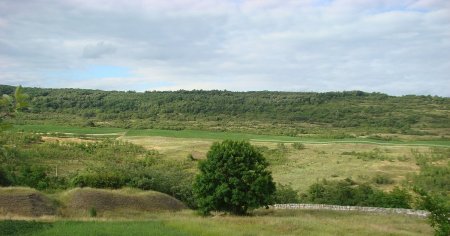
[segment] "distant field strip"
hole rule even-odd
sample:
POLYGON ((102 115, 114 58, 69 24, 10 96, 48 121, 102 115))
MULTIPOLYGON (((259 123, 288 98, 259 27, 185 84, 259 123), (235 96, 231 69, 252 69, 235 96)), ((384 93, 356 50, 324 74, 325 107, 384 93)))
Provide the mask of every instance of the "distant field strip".
POLYGON ((283 142, 288 143, 297 142, 315 144, 344 143, 354 143, 398 146, 420 146, 443 147, 450 147, 450 141, 435 140, 431 141, 410 141, 406 142, 398 141, 386 141, 370 139, 356 138, 348 138, 340 139, 305 137, 277 136, 273 135, 264 135, 240 133, 226 132, 198 131, 200 130, 179 130, 181 131, 169 130, 148 129, 146 130, 129 130, 126 134, 126 136, 156 136, 178 138, 216 139, 223 139, 246 140, 257 142, 283 142))
POLYGON ((298 142, 308 144, 323 144, 340 143, 363 144, 373 144, 377 145, 396 146, 419 146, 442 147, 450 147, 450 143, 446 141, 427 141, 429 142, 419 141, 402 142, 396 141, 373 141, 353 139, 354 140, 342 140, 344 141, 339 140, 317 141, 305 140, 287 141, 271 139, 272 140, 256 139, 250 139, 250 141, 259 142, 280 142, 287 143, 298 142), (438 143, 443 143, 441 144, 436 144, 438 143))
POLYGON ((124 135, 127 130, 119 128, 95 127, 73 127, 69 126, 51 125, 14 125, 13 130, 18 131, 24 131, 42 133, 55 133, 73 135, 112 135, 110 136, 124 135))
POLYGON ((378 140, 366 138, 346 138, 340 139, 313 137, 298 137, 271 135, 266 135, 242 133, 194 130, 171 130, 149 129, 129 129, 102 127, 74 127, 54 125, 15 125, 13 130, 20 131, 25 131, 43 133, 55 133, 67 135, 109 136, 136 136, 140 137, 151 136, 155 136, 177 138, 188 138, 205 139, 222 140, 226 139, 239 140, 247 140, 257 142, 284 142, 288 143, 297 142, 314 144, 347 143, 384 145, 399 146, 419 146, 442 147, 450 147, 450 141, 444 140, 414 141, 399 141, 395 140, 391 141, 378 140))

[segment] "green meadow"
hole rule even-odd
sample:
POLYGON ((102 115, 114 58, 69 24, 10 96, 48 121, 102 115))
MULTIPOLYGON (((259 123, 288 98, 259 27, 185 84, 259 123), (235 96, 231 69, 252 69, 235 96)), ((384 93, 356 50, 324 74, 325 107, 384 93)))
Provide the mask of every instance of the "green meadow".
POLYGON ((368 137, 342 138, 324 138, 319 135, 313 135, 296 137, 277 135, 265 135, 246 133, 212 131, 194 130, 173 130, 151 129, 145 129, 141 130, 135 129, 128 129, 104 127, 87 127, 65 126, 45 124, 37 124, 31 125, 14 125, 13 130, 18 131, 32 132, 52 134, 73 135, 123 136, 138 137, 156 136, 176 138, 185 138, 204 139, 223 140, 227 139, 238 140, 248 140, 252 141, 277 143, 284 142, 289 143, 294 142, 298 142, 315 144, 338 143, 356 143, 365 144, 388 145, 423 146, 450 147, 450 140, 445 139, 423 140, 381 140, 368 137))
POLYGON ((370 235, 431 235, 433 231, 427 224, 425 219, 395 215, 379 215, 367 213, 296 210, 283 211, 262 210, 256 212, 251 216, 241 217, 225 215, 217 215, 213 217, 201 217, 190 211, 171 213, 150 214, 134 220, 107 219, 57 220, 45 221, 38 224, 32 222, 14 221, 0 221, 0 232, 6 232, 5 227, 13 228, 15 224, 27 229, 9 234, 10 235, 93 235, 206 235, 291 235, 370 235))

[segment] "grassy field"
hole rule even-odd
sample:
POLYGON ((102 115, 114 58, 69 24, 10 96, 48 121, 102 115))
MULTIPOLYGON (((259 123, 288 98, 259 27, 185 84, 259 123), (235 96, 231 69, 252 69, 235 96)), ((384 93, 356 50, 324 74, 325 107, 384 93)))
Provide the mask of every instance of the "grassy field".
POLYGON ((450 141, 446 140, 429 140, 415 141, 411 140, 407 141, 393 140, 390 141, 367 138, 323 138, 319 136, 308 136, 296 137, 286 136, 264 135, 242 133, 224 132, 218 132, 195 130, 168 130, 148 129, 146 130, 130 130, 126 132, 126 136, 142 136, 146 137, 151 136, 156 136, 178 138, 214 139, 225 140, 223 139, 242 140, 248 140, 262 142, 289 142, 320 143, 363 143, 385 145, 408 145, 415 146, 413 145, 424 146, 443 146, 450 147, 450 141))
MULTIPOLYGON (((374 144, 344 143, 328 143, 324 144, 306 143, 304 150, 297 150, 288 143, 283 144, 284 149, 280 151, 280 144, 276 142, 262 142, 252 141, 253 144, 266 149, 266 156, 271 164, 271 168, 275 182, 292 185, 294 189, 304 192, 310 185, 323 178, 330 179, 343 179, 349 177, 360 182, 371 182, 375 176, 382 175, 392 179, 394 183, 377 186, 387 190, 402 184, 408 174, 417 172, 419 168, 416 164, 412 149, 421 152, 430 152, 430 148, 421 146, 414 147, 402 146, 382 146, 374 144)), ((140 137, 132 136, 126 136, 121 139, 146 147, 150 149, 156 149, 165 157, 181 161, 186 160, 186 155, 191 154, 197 159, 204 159, 210 146, 215 140, 191 138, 175 138, 155 136, 140 137)))
POLYGON ((189 138, 215 140, 233 139, 234 140, 248 140, 262 142, 296 142, 321 144, 326 143, 357 143, 366 144, 389 145, 422 146, 435 146, 450 147, 450 140, 443 140, 438 137, 423 140, 419 135, 417 140, 412 140, 411 136, 404 136, 398 135, 398 137, 391 140, 381 140, 368 137, 346 138, 329 138, 318 136, 309 136, 307 135, 299 137, 253 134, 245 133, 223 132, 219 132, 196 130, 173 130, 143 129, 144 130, 98 127, 78 127, 51 125, 15 125, 13 129, 17 131, 25 131, 43 133, 54 133, 80 135, 102 135, 140 137, 152 137, 157 136, 175 138, 189 138))
MULTIPOLYGON (((411 141, 406 142, 394 141, 383 141, 373 140, 368 143, 363 138, 345 139, 323 139, 307 137, 272 136, 234 133, 184 130, 179 131, 167 130, 128 130, 109 128, 78 128, 43 125, 16 126, 15 129, 32 130, 42 132, 78 132, 78 134, 112 134, 110 132, 116 132, 118 138, 147 148, 156 150, 160 153, 162 158, 185 162, 189 153, 196 159, 204 159, 212 143, 226 138, 231 139, 247 139, 264 150, 265 155, 269 160, 275 181, 284 184, 291 184, 293 188, 304 193, 310 185, 321 179, 343 179, 349 177, 360 182, 373 182, 374 177, 381 175, 393 181, 391 183, 376 186, 382 189, 389 190, 396 186, 401 186, 409 175, 420 171, 412 152, 414 150, 425 153, 437 147, 428 145, 442 144, 446 147, 447 141, 411 141), (305 145, 305 149, 299 151, 291 146, 295 142, 300 142, 305 145), (419 144, 423 142, 427 144, 419 144)), ((54 160, 30 157, 34 163, 38 163, 58 169, 60 175, 68 175, 74 171, 84 168, 92 162, 98 162, 98 160, 67 160, 67 158, 58 158, 54 160)), ((58 140, 63 141, 74 142, 73 138, 44 138, 49 142, 58 140)), ((196 163, 191 163, 194 172, 196 163)), ((76 142, 83 141, 77 139, 76 142)))
MULTIPOLYGON (((441 140, 417 141, 387 141, 364 138, 333 139, 329 138, 277 136, 234 133, 184 130, 179 131, 169 130, 130 130, 111 128, 82 128, 47 125, 24 125, 13 128, 17 131, 23 130, 44 133, 68 133, 81 136, 90 135, 95 138, 107 135, 151 149, 159 151, 158 158, 170 159, 189 164, 195 172, 197 162, 186 157, 191 153, 196 160, 204 159, 212 143, 224 139, 245 139, 260 148, 270 163, 270 167, 275 181, 284 184, 289 184, 301 193, 306 191, 310 185, 323 178, 330 179, 343 179, 349 177, 360 182, 369 182, 386 191, 404 184, 408 175, 420 171, 413 153, 430 153, 437 149, 450 147, 450 142, 441 140), (392 183, 379 185, 373 181, 378 174, 392 180, 392 183), (304 147, 299 149, 292 145, 296 142, 304 143, 304 147)), ((432 230, 425 219, 395 215, 379 215, 366 213, 296 210, 261 210, 254 212, 252 217, 238 217, 218 214, 212 217, 201 217, 191 210, 185 210, 175 213, 161 213, 136 211, 132 212, 116 210, 100 212, 97 218, 90 218, 85 208, 80 214, 66 213, 65 218, 53 218, 43 223, 37 223, 18 221, 0 221, 0 235, 160 235, 432 235, 432 230), (1 233, 18 228, 16 233, 1 233)), ((59 175, 66 175, 98 163, 108 163, 109 159, 72 159, 72 154, 53 158, 30 156, 29 161, 38 164, 58 168, 59 175)), ((73 137, 44 137, 44 142, 37 145, 54 142, 93 142, 73 137)), ((54 193, 57 199, 69 199, 54 193)))
MULTIPOLYGON (((139 219, 126 220, 116 219, 90 219, 86 218, 82 220, 59 220, 38 225, 28 230, 29 235, 381 235, 432 235, 432 230, 427 224, 425 219, 396 215, 379 215, 367 213, 320 211, 304 210, 260 210, 250 217, 242 217, 223 215, 218 215, 211 217, 199 217, 193 212, 188 210, 184 212, 152 214, 146 215, 139 219)), ((0 221, 0 233, 6 225, 20 224, 25 225, 22 221, 0 221)))

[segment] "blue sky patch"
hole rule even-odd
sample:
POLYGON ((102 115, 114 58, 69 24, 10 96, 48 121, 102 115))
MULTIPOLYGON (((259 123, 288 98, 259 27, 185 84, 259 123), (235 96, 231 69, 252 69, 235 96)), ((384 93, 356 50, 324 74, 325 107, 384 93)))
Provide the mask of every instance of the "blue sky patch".
POLYGON ((59 79, 82 80, 96 79, 105 78, 122 78, 131 77, 130 69, 126 67, 115 66, 107 65, 93 65, 95 66, 90 66, 86 68, 77 69, 73 69, 55 72, 50 72, 48 75, 52 78, 59 79))

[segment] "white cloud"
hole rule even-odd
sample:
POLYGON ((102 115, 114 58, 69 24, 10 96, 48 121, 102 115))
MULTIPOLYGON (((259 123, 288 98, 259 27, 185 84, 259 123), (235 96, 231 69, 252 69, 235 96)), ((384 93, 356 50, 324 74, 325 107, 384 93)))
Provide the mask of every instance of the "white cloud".
POLYGON ((92 45, 86 45, 83 50, 83 58, 88 58, 92 59, 99 58, 106 55, 115 53, 116 49, 112 44, 109 44, 102 41, 92 45))
POLYGON ((354 89, 385 92, 396 95, 417 93, 450 96, 450 6, 448 0, 373 0, 369 1, 345 0, 324 1, 320 0, 290 1, 258 0, 229 1, 215 0, 130 1, 108 0, 70 0, 66 1, 47 0, 43 1, 8 1, 0 3, 0 61, 9 62, 0 66, 0 83, 16 84, 25 81, 27 85, 86 87, 129 90, 178 89, 282 90, 309 91, 350 90, 354 89), (105 78, 94 81, 68 81, 63 78, 58 81, 45 75, 51 71, 86 67, 94 64, 128 67, 133 72, 128 78, 105 78))

